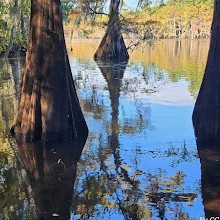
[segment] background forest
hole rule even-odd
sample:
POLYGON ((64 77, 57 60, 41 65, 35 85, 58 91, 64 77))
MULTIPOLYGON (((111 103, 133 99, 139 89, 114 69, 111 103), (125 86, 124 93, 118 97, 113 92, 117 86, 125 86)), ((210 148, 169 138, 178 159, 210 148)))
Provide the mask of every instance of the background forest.
MULTIPOLYGON (((209 38, 213 11, 213 0, 167 0, 169 1, 159 0, 153 2, 146 0, 138 3, 133 7, 129 6, 126 1, 122 1, 120 13, 123 33, 125 39, 142 40, 176 38, 209 38)), ((82 38, 101 38, 103 37, 108 20, 108 1, 104 0, 94 1, 80 0, 82 1, 68 0, 64 0, 62 4, 64 23, 65 34, 67 39, 82 38)), ((16 51, 25 51, 26 49, 29 24, 30 6, 30 0, 0 0, 0 53, 5 52, 9 55, 14 56, 16 51)))

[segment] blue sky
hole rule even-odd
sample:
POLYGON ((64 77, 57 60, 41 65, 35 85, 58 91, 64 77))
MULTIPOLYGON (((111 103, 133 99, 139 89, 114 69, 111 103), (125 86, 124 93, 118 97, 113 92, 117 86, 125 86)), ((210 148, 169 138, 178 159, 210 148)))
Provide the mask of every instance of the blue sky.
MULTIPOLYGON (((136 8, 138 3, 138 0, 124 0, 125 4, 127 4, 129 7, 136 8)), ((154 1, 156 0, 151 0, 152 3, 156 2, 154 1)))
MULTIPOLYGON (((138 0, 124 0, 124 2, 127 6, 133 8, 131 9, 136 9, 138 2, 138 0)), ((109 0, 106 4, 106 9, 104 10, 108 11, 109 7, 109 2, 110 2, 109 0)), ((157 0, 151 0, 152 4, 153 3, 157 0)))
POLYGON ((124 1, 129 7, 133 7, 132 8, 137 6, 138 2, 137 0, 126 0, 124 1))

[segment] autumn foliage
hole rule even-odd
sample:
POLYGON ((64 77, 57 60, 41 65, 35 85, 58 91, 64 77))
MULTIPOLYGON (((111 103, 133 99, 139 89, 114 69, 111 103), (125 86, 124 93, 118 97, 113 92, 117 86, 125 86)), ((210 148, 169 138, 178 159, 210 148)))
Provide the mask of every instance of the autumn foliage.
MULTIPOLYGON (((153 6, 154 7, 146 7, 136 10, 121 10, 121 21, 125 38, 134 38, 155 39, 178 38, 205 38, 210 37, 210 29, 213 16, 213 0, 198 0, 188 1, 176 0, 178 1, 171 0, 166 2, 166 4, 153 6)), ((108 20, 108 15, 97 15, 95 20, 93 16, 86 19, 82 18, 82 9, 78 8, 70 12, 65 28, 66 34, 75 33, 70 36, 73 38, 83 37, 90 38, 101 38, 108 20)))

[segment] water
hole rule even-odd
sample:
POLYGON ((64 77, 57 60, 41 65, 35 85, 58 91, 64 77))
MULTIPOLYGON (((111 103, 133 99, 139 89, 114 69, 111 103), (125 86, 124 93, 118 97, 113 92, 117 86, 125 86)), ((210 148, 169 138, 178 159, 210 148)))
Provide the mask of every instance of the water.
MULTIPOLYGON (((75 83, 80 101, 89 129, 90 133, 79 162, 72 196, 71 215, 72 219, 198 219, 205 216, 201 190, 201 167, 196 145, 191 119, 194 103, 200 87, 205 67, 209 45, 209 40, 180 41, 170 40, 156 42, 151 45, 146 44, 130 53, 130 59, 128 64, 124 63, 115 64, 107 63, 97 63, 92 59, 99 42, 90 40, 67 42, 70 62, 75 83)), ((7 135, 15 113, 18 101, 18 78, 21 78, 23 59, 0 61, 0 165, 0 215, 8 219, 31 219, 36 213, 36 207, 33 190, 16 146, 12 139, 7 135)))

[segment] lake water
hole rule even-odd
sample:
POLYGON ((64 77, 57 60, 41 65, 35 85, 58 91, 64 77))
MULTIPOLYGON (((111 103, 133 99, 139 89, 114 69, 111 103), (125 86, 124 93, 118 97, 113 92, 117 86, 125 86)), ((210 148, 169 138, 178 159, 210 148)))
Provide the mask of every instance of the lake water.
MULTIPOLYGON (((99 41, 82 40, 67 42, 70 63, 81 106, 89 128, 89 136, 79 161, 72 195, 71 215, 72 219, 198 219, 205 216, 201 188, 201 166, 194 135, 191 117, 194 105, 201 83, 206 63, 209 46, 209 40, 167 40, 149 43, 145 43, 130 53, 130 59, 128 63, 97 63, 93 60, 93 56, 98 46, 99 41)), ((13 139, 8 134, 18 104, 18 85, 22 74, 24 59, 0 59, 0 66, 0 219, 32 219, 36 214, 37 205, 33 197, 33 189, 13 139)))

